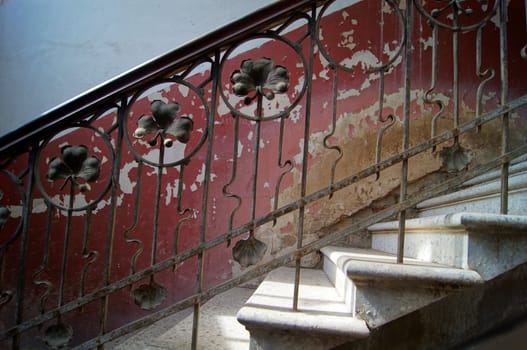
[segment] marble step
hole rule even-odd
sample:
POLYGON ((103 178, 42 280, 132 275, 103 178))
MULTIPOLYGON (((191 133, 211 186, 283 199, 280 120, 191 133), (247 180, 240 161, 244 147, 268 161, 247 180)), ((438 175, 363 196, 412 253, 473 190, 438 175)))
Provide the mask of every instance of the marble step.
MULTIPOLYGON (((448 214, 458 212, 480 212, 500 214, 501 171, 497 170, 480 176, 468 181, 464 185, 464 189, 419 203, 416 207, 418 217, 424 217, 448 214)), ((515 160, 509 169, 508 214, 515 215, 527 215, 527 161, 523 157, 515 160)))
POLYGON ((344 301, 326 275, 323 270, 302 269, 300 275, 298 311, 292 311, 295 274, 295 268, 281 267, 269 273, 265 279, 237 314, 237 318, 249 331, 251 335, 251 349, 265 350, 270 349, 292 349, 315 350, 327 349, 347 341, 364 338, 369 335, 369 330, 365 322, 352 316, 344 301))
MULTIPOLYGON (((464 269, 471 269, 476 271, 487 280, 515 267, 527 260, 527 216, 480 213, 457 213, 406 220, 406 226, 404 254, 405 257, 418 259, 422 261, 438 263, 464 269)), ((372 235, 372 248, 381 251, 396 255, 398 243, 398 221, 374 224, 368 228, 372 235)))
POLYGON ((481 284, 485 281, 477 272, 421 261, 416 259, 406 258, 404 264, 397 264, 395 255, 371 249, 363 249, 329 246, 320 250, 324 256, 324 270, 338 292, 345 299, 347 308, 349 308, 353 317, 365 320, 370 328, 375 328, 392 321, 411 312, 440 299, 451 293, 464 288, 481 284))

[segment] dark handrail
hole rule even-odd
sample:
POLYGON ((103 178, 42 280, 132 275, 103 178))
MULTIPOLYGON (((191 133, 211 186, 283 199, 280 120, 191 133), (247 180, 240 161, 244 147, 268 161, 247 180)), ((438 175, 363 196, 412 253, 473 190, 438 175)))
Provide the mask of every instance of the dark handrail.
POLYGON ((296 11, 303 11, 320 2, 320 0, 300 0, 296 1, 282 0, 262 8, 238 20, 198 38, 176 49, 151 60, 116 77, 61 104, 22 126, 6 134, 0 138, 0 159, 18 152, 31 145, 31 140, 39 139, 45 136, 47 130, 56 130, 67 123, 86 116, 96 111, 101 105, 114 103, 119 99, 120 95, 125 94, 138 87, 170 72, 176 66, 180 67, 223 47, 251 33, 273 27, 277 22, 296 11))

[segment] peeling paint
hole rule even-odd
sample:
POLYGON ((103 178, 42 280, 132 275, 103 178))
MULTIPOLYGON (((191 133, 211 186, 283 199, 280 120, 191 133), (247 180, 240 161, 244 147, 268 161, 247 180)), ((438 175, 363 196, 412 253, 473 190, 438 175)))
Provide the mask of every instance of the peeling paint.
POLYGON ((119 176, 119 182, 120 190, 124 193, 128 194, 132 194, 133 192, 134 187, 136 186, 136 182, 132 182, 130 178, 129 174, 131 170, 138 167, 138 163, 134 161, 134 162, 124 164, 124 165, 121 169, 119 176))
POLYGON ((30 211, 34 214, 41 213, 43 213, 47 211, 48 207, 44 199, 42 198, 36 198, 33 200, 32 211, 30 211))
POLYGON ((433 43, 434 45, 433 38, 431 36, 426 39, 422 38, 423 37, 419 38, 419 41, 422 45, 423 43, 423 50, 425 51, 429 48, 433 48, 433 43))
POLYGON ((178 86, 179 93, 180 92, 183 97, 187 97, 189 93, 190 88, 184 85, 180 84, 178 86))
POLYGON ((241 158, 243 151, 244 145, 239 141, 238 140, 237 154, 237 158, 241 158))
POLYGON ((155 91, 147 96, 147 99, 151 102, 158 100, 163 101, 163 102, 168 104, 169 103, 169 99, 166 97, 164 97, 162 91, 155 91))
POLYGON ((18 218, 22 216, 23 209, 22 206, 14 205, 7 205, 9 206, 5 206, 9 209, 11 218, 18 218))
POLYGON ((363 70, 365 70, 379 65, 379 60, 371 51, 367 50, 360 50, 353 54, 352 58, 347 58, 341 61, 341 65, 346 66, 344 67, 352 68, 356 66, 360 63, 363 70))
POLYGON ((354 34, 354 30, 349 30, 351 31, 346 31, 341 33, 341 39, 337 46, 340 47, 345 47, 349 49, 349 50, 353 50, 356 46, 353 35, 354 34))

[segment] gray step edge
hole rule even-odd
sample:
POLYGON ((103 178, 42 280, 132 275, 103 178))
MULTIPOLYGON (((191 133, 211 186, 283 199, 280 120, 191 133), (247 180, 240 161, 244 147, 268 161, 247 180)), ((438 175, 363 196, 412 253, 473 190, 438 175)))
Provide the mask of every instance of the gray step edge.
POLYGON ((266 309, 261 307, 243 306, 237 314, 237 320, 247 327, 272 328, 294 331, 311 332, 344 336, 355 339, 360 339, 368 337, 370 332, 365 321, 355 318, 350 315, 346 316, 340 316, 298 311, 297 312, 272 309, 266 309))
MULTIPOLYGON (((498 196, 501 191, 501 183, 499 178, 494 178, 489 180, 491 181, 472 184, 468 187, 455 192, 432 198, 424 201, 416 205, 417 209, 424 211, 430 208, 442 206, 453 203, 456 203, 468 201, 484 197, 498 196)), ((513 194, 516 192, 523 192, 527 190, 527 171, 515 173, 514 175, 511 174, 509 178, 509 194, 513 194)))
POLYGON ((455 268, 441 265, 422 262, 416 259, 405 259, 410 263, 399 264, 395 263, 395 255, 369 249, 354 249, 330 246, 321 249, 322 253, 330 260, 356 284, 367 283, 389 283, 393 285, 399 283, 404 284, 413 283, 417 283, 423 287, 439 286, 446 287, 465 287, 484 283, 484 279, 477 272, 472 270, 455 268))
MULTIPOLYGON (((493 231, 497 228, 501 230, 497 233, 509 234, 513 233, 522 234, 527 234, 527 216, 521 215, 509 215, 482 213, 467 213, 458 213, 419 218, 406 220, 405 226, 406 232, 418 231, 417 232, 426 230, 426 232, 457 229, 474 231, 471 233, 483 233, 493 231)), ((398 220, 389 222, 384 222, 373 225, 367 228, 372 234, 392 232, 398 230, 399 224, 398 220)))

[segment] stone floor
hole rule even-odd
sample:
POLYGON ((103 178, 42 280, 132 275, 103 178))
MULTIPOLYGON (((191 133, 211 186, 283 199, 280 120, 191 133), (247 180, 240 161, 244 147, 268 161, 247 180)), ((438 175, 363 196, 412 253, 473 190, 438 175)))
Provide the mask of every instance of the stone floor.
MULTIPOLYGON (((245 288, 234 288, 213 298, 202 306, 198 343, 198 350, 220 349, 225 350, 249 350, 249 334, 246 330, 236 319, 236 314, 252 294, 255 289, 245 288)), ((105 348, 117 350, 157 350, 176 349, 180 350, 190 349, 193 316, 191 309, 180 312, 161 320, 146 328, 108 344, 105 348)))

